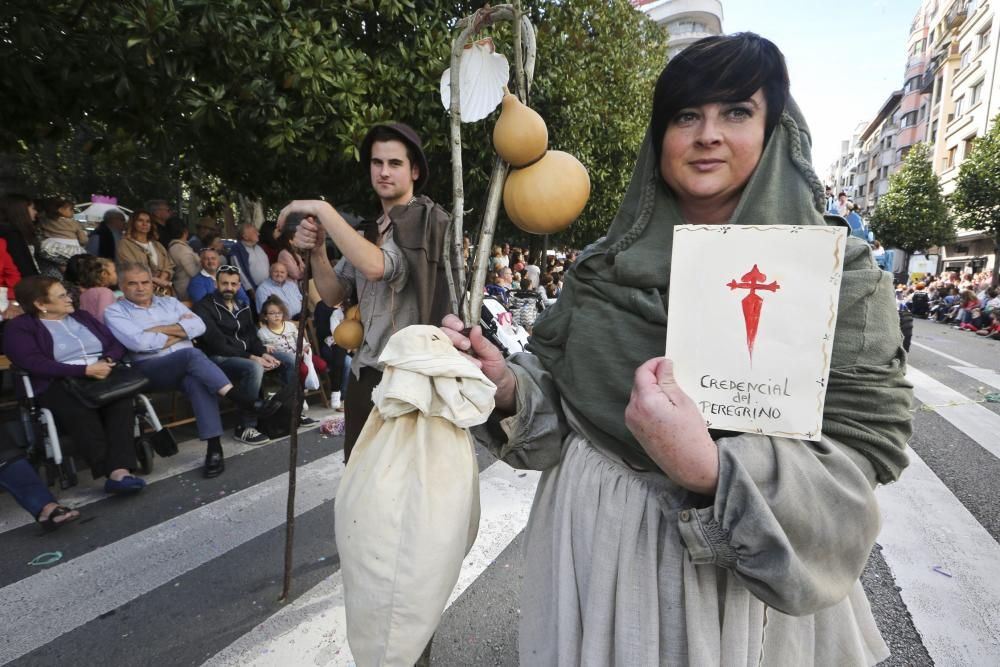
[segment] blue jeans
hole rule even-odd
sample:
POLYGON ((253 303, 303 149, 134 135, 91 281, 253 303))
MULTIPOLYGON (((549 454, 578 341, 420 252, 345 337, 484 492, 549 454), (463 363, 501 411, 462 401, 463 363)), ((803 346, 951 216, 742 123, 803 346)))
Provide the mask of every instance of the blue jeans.
MULTIPOLYGON (((254 401, 259 397, 263 377, 265 370, 262 365, 253 359, 240 357, 212 356, 211 359, 233 383, 241 396, 254 401)), ((281 375, 284 384, 297 381, 297 374, 294 362, 294 356, 286 353, 277 352, 271 354, 282 363, 277 370, 281 375)), ((240 408, 238 419, 240 427, 255 427, 257 423, 256 415, 252 412, 240 408)))
POLYGON ((20 505, 34 517, 38 516, 46 505, 57 501, 52 495, 31 464, 23 457, 16 460, 0 464, 0 487, 8 491, 20 505))
POLYGON ((153 391, 174 390, 182 388, 187 395, 195 415, 199 438, 205 440, 222 435, 223 430, 218 405, 218 390, 231 383, 226 375, 199 350, 195 348, 188 348, 148 360, 137 362, 137 366, 143 374, 150 378, 153 391))

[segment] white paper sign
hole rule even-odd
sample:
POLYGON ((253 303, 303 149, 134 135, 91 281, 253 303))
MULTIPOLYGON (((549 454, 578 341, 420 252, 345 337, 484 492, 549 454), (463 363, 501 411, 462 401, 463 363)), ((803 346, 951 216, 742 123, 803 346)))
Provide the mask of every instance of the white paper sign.
POLYGON ((666 356, 674 361, 675 376, 681 388, 694 400, 710 428, 819 440, 838 308, 839 293, 848 229, 840 227, 769 225, 749 226, 683 225, 675 227, 672 259, 666 356))

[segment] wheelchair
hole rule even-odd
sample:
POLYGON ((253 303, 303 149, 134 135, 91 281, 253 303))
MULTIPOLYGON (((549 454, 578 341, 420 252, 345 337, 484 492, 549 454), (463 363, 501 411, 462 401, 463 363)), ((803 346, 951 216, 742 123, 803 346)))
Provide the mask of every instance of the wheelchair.
MULTIPOLYGON (((72 438, 71 434, 60 434, 53 415, 49 409, 40 406, 36 399, 31 381, 27 373, 17 367, 11 366, 16 381, 21 381, 26 395, 19 400, 19 415, 29 459, 35 466, 44 468, 44 478, 49 486, 58 484, 60 489, 65 490, 78 484, 77 465, 71 456, 64 456, 63 445, 66 440, 72 438)), ((140 392, 133 397, 133 405, 135 414, 134 429, 136 458, 142 474, 150 474, 154 468, 154 454, 170 456, 178 452, 172 433, 163 427, 149 399, 140 392)))

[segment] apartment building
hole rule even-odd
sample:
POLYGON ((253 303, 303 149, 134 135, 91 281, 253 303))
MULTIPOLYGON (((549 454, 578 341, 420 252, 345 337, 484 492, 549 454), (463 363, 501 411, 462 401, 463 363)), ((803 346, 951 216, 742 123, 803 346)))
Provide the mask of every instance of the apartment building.
MULTIPOLYGON (((1000 0, 955 0, 951 2, 928 0, 924 5, 932 19, 929 37, 931 61, 924 78, 923 89, 930 94, 931 102, 926 123, 928 140, 933 148, 934 170, 939 174, 945 194, 953 192, 961 164, 970 153, 976 140, 987 132, 1000 109, 997 72, 1000 23, 994 16, 994 8, 1000 0)), ((972 230, 960 230, 956 242, 942 249, 943 270, 978 271, 993 264, 993 239, 972 230)))
POLYGON ((831 166, 828 183, 837 191, 844 191, 861 207, 863 216, 873 211, 878 199, 888 190, 889 176, 899 170, 911 146, 925 139, 930 103, 930 93, 924 89, 925 73, 930 63, 929 37, 931 29, 931 15, 925 5, 916 14, 910 26, 902 88, 891 93, 871 121, 859 125, 850 141, 842 142, 841 156, 835 166, 831 166))
POLYGON ((722 34, 723 9, 720 0, 631 0, 633 6, 647 14, 653 20, 666 27, 669 34, 668 58, 671 58, 692 43, 702 38, 722 34))

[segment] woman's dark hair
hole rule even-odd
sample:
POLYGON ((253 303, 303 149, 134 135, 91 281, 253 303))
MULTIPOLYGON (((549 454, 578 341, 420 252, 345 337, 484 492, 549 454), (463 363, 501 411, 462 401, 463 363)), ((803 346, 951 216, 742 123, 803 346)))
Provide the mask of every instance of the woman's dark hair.
POLYGON ((136 222, 141 215, 146 215, 150 221, 150 230, 147 236, 147 241, 152 240, 158 240, 158 226, 154 221, 149 211, 142 209, 136 209, 131 214, 128 219, 125 235, 132 238, 134 231, 134 226, 136 222))
POLYGON ((52 286, 60 281, 52 276, 35 275, 24 278, 14 288, 16 298, 25 314, 36 317, 40 311, 34 301, 41 301, 48 304, 48 295, 52 286))
POLYGON ((163 227, 164 237, 162 242, 166 245, 174 240, 181 239, 183 235, 188 229, 187 223, 182 220, 179 216, 171 216, 166 222, 163 227))
POLYGON ((33 203, 32 199, 22 194, 9 193, 0 197, 0 228, 10 228, 18 231, 26 243, 37 248, 37 234, 28 209, 33 203))
POLYGON ((262 324, 267 324, 267 319, 266 314, 269 307, 272 306, 279 308, 283 315, 283 320, 288 321, 290 317, 288 308, 282 299, 276 295, 271 294, 263 303, 260 309, 259 320, 262 324))
POLYGON ((66 263, 66 267, 64 271, 64 279, 69 282, 75 284, 79 284, 81 275, 85 270, 86 265, 92 260, 96 259, 95 257, 86 253, 82 253, 73 256, 68 259, 66 263))
POLYGON ((745 32, 724 36, 713 36, 696 41, 671 59, 659 77, 654 90, 651 124, 651 137, 655 155, 659 158, 664 135, 670 122, 681 109, 711 103, 733 103, 748 100, 757 90, 762 89, 767 103, 767 113, 765 123, 765 143, 778 123, 789 97, 789 79, 784 57, 778 48, 770 41, 753 33, 745 32))

